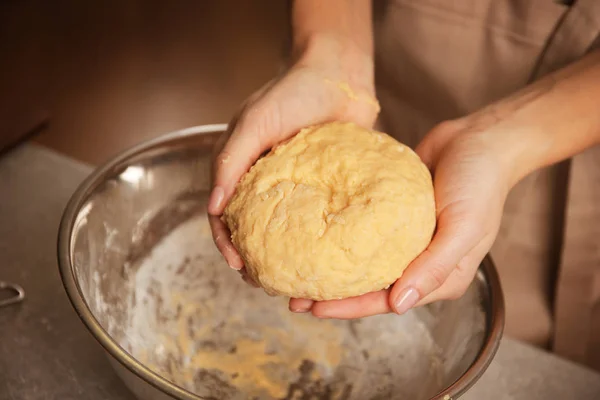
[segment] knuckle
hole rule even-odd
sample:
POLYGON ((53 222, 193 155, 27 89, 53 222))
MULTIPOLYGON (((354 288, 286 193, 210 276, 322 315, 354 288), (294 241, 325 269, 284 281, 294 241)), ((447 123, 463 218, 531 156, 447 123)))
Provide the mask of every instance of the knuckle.
POLYGON ((432 134, 440 135, 444 135, 451 134, 461 129, 462 127, 461 123, 457 120, 445 120, 439 123, 431 130, 432 134))
POLYGON ((265 128, 265 124, 263 118, 259 114, 254 108, 250 108, 240 119, 237 130, 236 135, 239 135, 239 137, 251 137, 255 140, 261 140, 264 136, 265 128))
POLYGON ((230 152, 226 150, 221 150, 215 158, 215 163, 217 167, 217 168, 222 165, 225 164, 230 161, 231 156, 230 152))
POLYGON ((255 105, 251 105, 246 108, 246 109, 242 117, 241 116, 242 123, 256 123, 256 122, 261 120, 262 117, 261 108, 255 105))
POLYGON ((472 236, 478 239, 480 239, 484 237, 488 234, 489 230, 489 229, 482 215, 482 219, 478 218, 476 222, 475 221, 470 224, 468 229, 472 232, 472 236))
POLYGON ((466 259, 462 259, 456 266, 452 274, 456 275, 453 280, 453 285, 448 289, 448 293, 446 297, 450 300, 456 300, 462 297, 466 293, 470 286, 474 276, 474 271, 476 271, 478 263, 474 264, 466 259))
POLYGON ((435 126, 435 130, 438 131, 449 131, 454 130, 455 126, 455 122, 452 120, 445 120, 440 122, 435 126))
POLYGON ((273 105, 270 103, 265 104, 256 104, 249 106, 241 117, 239 122, 240 126, 239 132, 244 135, 249 134, 253 136, 260 143, 261 147, 268 147, 275 140, 275 136, 279 135, 282 125, 280 117, 281 113, 277 104, 273 105))
POLYGON ((429 279, 432 289, 436 289, 440 287, 445 281, 448 275, 444 266, 438 263, 434 263, 434 264, 430 266, 427 270, 427 275, 429 279))
POLYGON ((255 130, 256 122, 256 118, 254 115, 256 112, 250 109, 246 109, 243 114, 239 118, 236 127, 235 131, 232 136, 238 137, 243 136, 255 130))

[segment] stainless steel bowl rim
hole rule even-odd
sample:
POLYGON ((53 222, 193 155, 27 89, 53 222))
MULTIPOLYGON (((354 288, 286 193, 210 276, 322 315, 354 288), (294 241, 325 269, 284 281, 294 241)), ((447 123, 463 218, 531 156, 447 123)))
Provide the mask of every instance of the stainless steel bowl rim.
MULTIPOLYGON (((73 230, 79 211, 91 192, 108 176, 113 172, 115 167, 147 149, 175 139, 199 135, 219 133, 227 129, 228 124, 212 124, 191 127, 171 132, 148 141, 143 142, 120 153, 92 172, 79 186, 71 197, 66 206, 60 223, 58 235, 58 261, 61 278, 70 302, 84 324, 94 337, 112 357, 140 378, 157 389, 178 399, 197 400, 202 398, 177 386, 140 363, 112 339, 95 317, 84 299, 82 289, 78 283, 70 255, 73 230)), ((489 255, 484 261, 480 269, 484 275, 489 289, 490 305, 487 336, 478 355, 466 372, 451 385, 429 400, 448 400, 457 398, 466 392, 488 368, 499 346, 504 327, 504 299, 496 269, 489 255)))

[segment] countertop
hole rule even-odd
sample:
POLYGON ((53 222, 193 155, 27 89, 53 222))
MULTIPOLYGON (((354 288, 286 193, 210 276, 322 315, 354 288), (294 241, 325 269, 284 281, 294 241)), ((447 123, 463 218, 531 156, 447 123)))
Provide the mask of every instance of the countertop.
MULTIPOLYGON (((91 168, 39 146, 27 144, 0 158, 0 280, 18 283, 24 287, 27 297, 23 303, 0 309, 0 400, 67 400, 74 399, 97 400, 134 400, 132 396, 112 370, 100 347, 86 330, 69 303, 60 281, 56 258, 56 237, 61 214, 69 197, 91 168)), ((600 374, 527 345, 505 337, 494 361, 481 379, 462 400, 495 400, 600 399, 600 374)))

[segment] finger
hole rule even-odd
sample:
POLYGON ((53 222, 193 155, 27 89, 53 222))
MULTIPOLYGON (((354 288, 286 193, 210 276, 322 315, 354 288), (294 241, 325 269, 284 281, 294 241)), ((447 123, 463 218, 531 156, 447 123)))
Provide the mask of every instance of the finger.
POLYGON ((313 305, 311 310, 313 315, 320 318, 352 319, 387 313, 391 310, 389 303, 389 289, 368 293, 364 295, 340 300, 333 300, 317 302, 313 305))
MULTIPOLYGON (((222 196, 221 194, 213 189, 208 202, 208 212, 210 225, 214 242, 230 267, 237 270, 242 264, 239 254, 231 242, 230 238, 231 236, 229 230, 220 218, 212 212, 214 209, 214 204, 220 200, 214 198, 222 196)), ((230 122, 226 131, 219 137, 212 150, 211 177, 211 187, 214 187, 215 176, 216 172, 216 158, 221 152, 231 134, 231 131, 237 123, 241 110, 235 114, 230 122)))
POLYGON ((416 307, 443 300, 456 300, 464 294, 473 278, 474 272, 471 275, 471 269, 466 266, 457 266, 450 274, 444 283, 437 289, 433 291, 418 302, 415 306, 416 307))
POLYGON ((437 289, 432 292, 417 303, 417 307, 423 305, 437 301, 444 300, 455 300, 463 296, 471 284, 483 259, 490 249, 493 239, 489 237, 483 240, 460 261, 450 274, 444 283, 437 289))
POLYGON ((259 113, 272 114, 276 112, 268 108, 257 105, 250 113, 242 115, 233 130, 222 150, 215 159, 215 169, 213 189, 209 202, 208 211, 213 215, 221 215, 227 203, 234 191, 235 186, 243 174, 248 171, 261 154, 279 141, 281 129, 278 122, 263 122, 271 117, 258 115, 259 113))
POLYGON ((218 249, 225 259, 227 263, 232 269, 241 270, 244 265, 243 261, 232 243, 230 238, 231 236, 229 231, 223 221, 217 216, 209 215, 209 222, 211 229, 214 242, 218 249))
MULTIPOLYGON (((240 109, 232 118, 228 124, 226 131, 220 135, 212 149, 211 161, 211 182, 210 180, 211 187, 214 187, 216 178, 215 180, 219 162, 218 158, 230 137, 234 128, 236 127, 240 116, 243 109, 240 109)), ((210 201, 209 204, 210 207, 210 201)))
POLYGON ((443 284, 459 262, 478 244, 477 231, 468 226, 469 221, 465 221, 462 213, 453 213, 445 210, 438 216, 438 230, 435 234, 428 248, 424 251, 409 265, 404 274, 392 289, 390 296, 390 305, 396 313, 403 314, 432 292, 443 284))
POLYGON ((261 154, 278 143, 290 137, 304 127, 336 119, 338 103, 325 88, 324 84, 310 81, 308 85, 302 85, 302 70, 292 72, 276 83, 262 89, 259 95, 252 99, 241 114, 230 136, 222 150, 216 158, 213 192, 209 201, 209 212, 214 215, 220 215, 233 193, 235 186, 243 174, 248 171, 261 154))
POLYGON ((223 175, 222 171, 228 168, 227 164, 233 162, 229 151, 226 148, 238 124, 239 119, 243 110, 240 110, 232 119, 229 124, 227 131, 220 136, 213 148, 213 161, 211 167, 211 185, 212 189, 208 203, 208 213, 211 215, 221 215, 227 200, 225 197, 225 188, 218 182, 224 178, 219 179, 219 175, 223 175))
POLYGON ((260 99, 264 98, 266 94, 275 84, 278 80, 274 79, 270 81, 258 91, 253 94, 242 103, 237 112, 235 112, 228 124, 226 132, 220 136, 212 150, 211 180, 211 186, 215 186, 215 175, 216 175, 219 163, 217 159, 223 150, 229 139, 237 126, 240 119, 249 106, 260 99))
POLYGON ((243 281, 249 285, 255 288, 259 288, 260 286, 247 272, 247 271, 245 267, 238 271, 243 281))
POLYGON ((315 301, 307 299, 292 298, 289 302, 289 310, 296 313, 302 313, 310 311, 315 301))
POLYGON ((280 128, 269 120, 270 116, 278 112, 272 104, 277 104, 270 100, 265 100, 277 81, 273 80, 247 99, 240 110, 236 113, 229 124, 227 132, 220 139, 214 149, 211 178, 213 187, 208 205, 208 213, 214 215, 221 215, 240 178, 250 167, 263 152, 273 146, 277 141, 280 134, 280 128))

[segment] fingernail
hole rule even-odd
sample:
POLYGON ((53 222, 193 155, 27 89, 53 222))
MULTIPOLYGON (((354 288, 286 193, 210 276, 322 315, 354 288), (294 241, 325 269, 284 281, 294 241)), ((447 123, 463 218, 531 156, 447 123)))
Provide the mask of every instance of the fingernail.
POLYGON ((210 197, 209 202, 209 209, 211 213, 217 213, 221 206, 224 196, 224 191, 222 187, 216 186, 213 190, 210 197))
POLYGON ((294 313, 306 313, 310 311, 310 308, 290 308, 290 311, 294 313))
POLYGON ((408 287, 403 290, 397 298, 394 304, 395 312, 400 315, 405 313, 413 307, 414 307, 419 300, 419 294, 416 289, 412 287, 408 287))
POLYGON ((302 304, 298 305, 297 305, 293 308, 290 307, 290 311, 296 313, 305 313, 310 311, 314 302, 306 300, 307 301, 302 301, 302 304))

